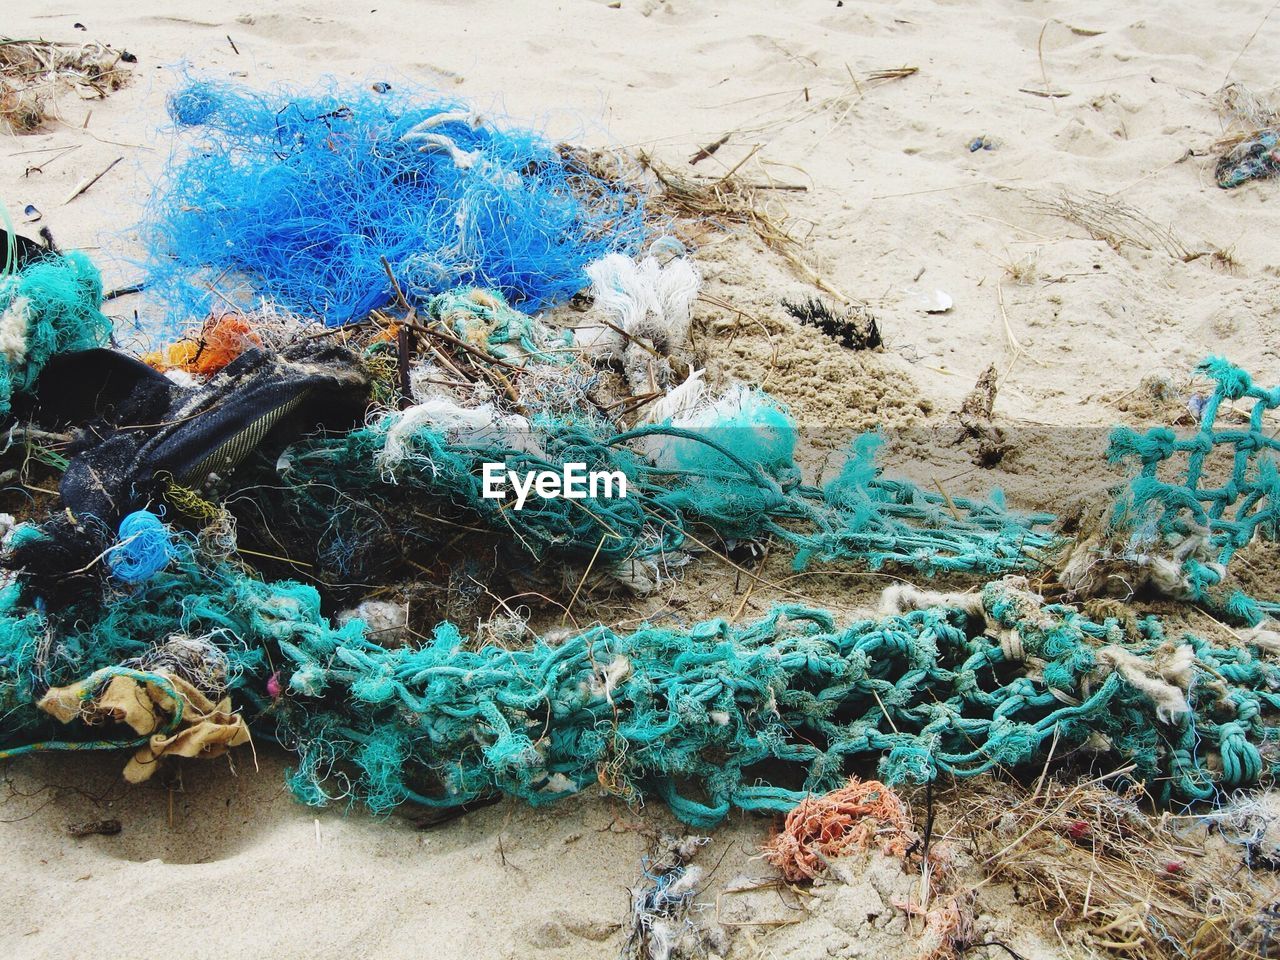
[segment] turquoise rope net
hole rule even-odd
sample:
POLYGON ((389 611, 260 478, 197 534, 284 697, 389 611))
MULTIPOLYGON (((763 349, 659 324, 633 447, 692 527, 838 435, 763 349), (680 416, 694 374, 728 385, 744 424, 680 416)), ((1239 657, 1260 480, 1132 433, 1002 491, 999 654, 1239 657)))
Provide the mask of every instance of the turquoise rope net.
POLYGON ((1280 406, 1280 387, 1267 389, 1257 386, 1247 372, 1220 358, 1210 358, 1197 369, 1216 385, 1201 407, 1196 431, 1180 438, 1172 428, 1155 428, 1142 435, 1128 428, 1118 428, 1113 435, 1108 459, 1140 463, 1140 471, 1117 505, 1112 524, 1130 535, 1130 550, 1175 549, 1193 539, 1203 540, 1206 551, 1190 551, 1181 564, 1188 596, 1254 626, 1266 615, 1280 612, 1280 603, 1252 598, 1237 590, 1224 598, 1220 589, 1234 555, 1256 538, 1275 540, 1280 534, 1280 429, 1264 419, 1280 406), (1226 413, 1242 400, 1248 411, 1229 420, 1226 413))
MULTIPOLYGON (((781 811, 808 793, 829 790, 861 764, 892 784, 1043 764, 1049 756, 1098 756, 1112 770, 1117 762, 1164 803, 1199 801, 1273 776, 1280 670, 1260 644, 1220 645, 1190 633, 1172 634, 1158 618, 1093 620, 1068 605, 1046 605, 1014 580, 989 583, 975 604, 947 598, 933 607, 839 625, 828 612, 793 605, 776 607, 758 622, 652 623, 628 634, 600 626, 519 649, 471 644, 447 621, 420 645, 389 648, 374 642, 358 619, 336 628, 322 613, 320 593, 308 585, 259 580, 182 540, 168 569, 108 600, 50 617, 24 604, 16 585, 0 593, 0 758, 48 741, 106 747, 101 728, 58 728, 34 706, 42 691, 107 669, 185 671, 185 661, 165 653, 179 637, 204 651, 187 679, 218 694, 229 693, 259 737, 277 741, 298 757, 289 784, 306 803, 361 803, 380 813, 409 802, 449 808, 501 794, 540 804, 598 787, 633 804, 657 796, 687 823, 706 827, 737 809, 781 811)), ((1036 560, 1026 545, 1052 546, 1053 536, 993 504, 944 504, 906 484, 883 479, 874 464, 874 441, 863 438, 835 480, 821 487, 802 484, 786 440, 770 454, 667 425, 614 434, 591 421, 548 421, 535 429, 536 448, 422 427, 407 434, 405 455, 386 460, 389 423, 294 445, 285 475, 296 497, 334 488, 468 509, 496 530, 511 529, 535 556, 617 549, 620 558, 677 549, 700 523, 724 536, 773 537, 795 548, 797 561, 856 558, 923 569, 1015 571, 1036 560), (623 469, 638 495, 578 512, 570 501, 543 501, 531 511, 512 511, 479 495, 478 464, 491 458, 523 469, 581 462, 623 469), (629 444, 654 437, 694 445, 694 475, 644 459, 629 444)), ((1250 538, 1275 535, 1273 443, 1262 420, 1278 399, 1226 364, 1206 367, 1217 383, 1194 438, 1117 433, 1114 455, 1138 455, 1144 466, 1117 518, 1171 536, 1204 535, 1224 565, 1250 538), (1205 482, 1204 459, 1217 448, 1231 451, 1233 480, 1205 482), (1248 398, 1253 404, 1247 427, 1221 426, 1224 401, 1248 398), (1176 453, 1192 459, 1186 478, 1159 479, 1176 453)))
MULTIPOLYGON (((0 672, 6 742, 40 737, 47 725, 30 704, 34 692, 114 664, 147 666, 147 654, 176 634, 204 637, 223 653, 223 681, 258 736, 279 742, 298 756, 289 785, 307 803, 360 802, 381 813, 407 801, 448 808, 500 793, 541 805, 597 785, 631 803, 658 796, 686 823, 706 827, 732 809, 786 811, 805 794, 833 789, 858 764, 879 763, 879 775, 891 783, 919 782, 1044 762, 1049 751, 1091 750, 1121 761, 1164 802, 1198 800, 1270 775, 1277 729, 1262 718, 1280 707, 1280 669, 1250 648, 1224 648, 1192 635, 1172 639, 1155 617, 1140 621, 1134 633, 1115 620, 1091 621, 1070 607, 1042 606, 1016 584, 992 583, 982 594, 980 615, 944 606, 837 626, 828 612, 782 605, 754 624, 714 620, 686 627, 652 624, 627 634, 600 626, 522 650, 472 646, 447 622, 422 646, 386 649, 367 637, 360 620, 335 628, 321 615, 319 594, 308 585, 259 582, 225 567, 202 568, 190 560, 104 610, 90 627, 59 628, 18 607, 11 591, 4 594, 0 672), (1114 663, 1123 653, 1151 663, 1178 647, 1189 647, 1190 678, 1185 711, 1172 711, 1114 663)), ((100 740, 101 729, 84 728, 83 739, 100 740)))
POLYGON ((1010 511, 998 490, 986 501, 928 494, 910 482, 885 478, 874 461, 879 438, 870 433, 858 439, 837 476, 821 486, 805 484, 794 461, 795 425, 778 410, 777 439, 766 454, 739 455, 760 445, 758 431, 733 425, 699 431, 660 424, 620 432, 601 419, 540 417, 516 441, 499 430, 456 432, 423 425, 398 439, 400 453, 392 463, 384 458, 398 414, 343 436, 306 440, 292 446, 280 460, 289 508, 302 528, 318 530, 321 556, 343 554, 340 566, 347 573, 361 535, 356 526, 371 516, 395 515, 397 504, 411 504, 419 518, 458 514, 503 536, 536 560, 554 556, 614 563, 659 557, 687 547, 702 547, 706 536, 722 541, 762 541, 771 538, 791 549, 797 571, 814 562, 860 561, 875 570, 890 564, 932 574, 955 572, 997 575, 1042 567, 1060 539, 1045 528, 1053 516, 1010 511), (483 465, 498 462, 505 470, 563 472, 566 463, 582 464, 587 471, 619 472, 627 478, 627 497, 609 499, 602 492, 579 500, 531 498, 520 511, 509 500, 484 497, 483 465), (633 447, 654 439, 679 444, 673 463, 653 464, 633 447))
POLYGON ((102 287, 100 273, 83 253, 72 252, 64 255, 51 255, 27 266, 17 273, 0 274, 0 418, 10 413, 13 395, 30 391, 48 360, 56 354, 102 346, 109 341, 112 321, 101 313, 102 287))

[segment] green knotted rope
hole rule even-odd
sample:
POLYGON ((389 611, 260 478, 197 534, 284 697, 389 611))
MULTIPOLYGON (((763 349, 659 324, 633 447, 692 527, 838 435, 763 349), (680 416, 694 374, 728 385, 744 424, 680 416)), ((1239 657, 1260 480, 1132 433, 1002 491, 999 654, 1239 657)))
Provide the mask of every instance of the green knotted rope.
MULTIPOLYGON (((1123 761, 1163 802, 1196 800, 1270 776, 1269 746, 1279 731, 1264 719, 1280 708, 1280 669, 1251 648, 1222 648, 1190 635, 1172 641, 1155 618, 1143 619, 1132 636, 1114 619, 1095 623, 1069 607, 1045 606, 1016 586, 992 583, 982 593, 982 623, 961 609, 935 608, 837 626, 828 612, 784 605, 752 624, 647 625, 629 634, 598 627, 521 650, 470 646, 454 626, 443 622, 423 646, 386 649, 367 637, 359 620, 335 629, 320 613, 319 595, 308 585, 258 582, 229 569, 188 565, 159 575, 82 626, 51 627, 53 655, 3 653, 0 687, 13 706, 0 728, 5 743, 34 726, 14 690, 32 673, 50 682, 95 660, 121 662, 181 632, 217 643, 233 667, 227 685, 256 735, 278 741, 299 757, 289 785, 306 802, 361 801, 378 812, 408 801, 449 808, 498 792, 540 805, 597 785, 630 802, 658 796, 685 822, 705 827, 733 809, 785 811, 806 793, 833 789, 856 764, 879 762, 879 776, 895 784, 1043 763, 1048 751, 1097 750, 1123 761), (1179 646, 1187 648, 1186 711, 1171 711, 1115 663, 1123 656, 1152 671, 1179 646)), ((29 615, 11 608, 10 622, 29 615)))
POLYGON ((1205 602, 1253 626, 1267 613, 1280 613, 1280 603, 1255 600, 1238 591, 1223 599, 1218 593, 1234 554, 1257 537, 1275 539, 1280 533, 1280 434, 1263 419, 1280 406, 1280 386, 1268 389, 1257 386, 1247 372, 1221 358, 1209 358, 1197 369, 1215 382, 1215 390, 1204 401, 1196 431, 1180 438, 1172 428, 1155 428, 1142 435, 1126 427, 1113 432, 1108 458, 1114 462, 1135 461, 1142 467, 1117 505, 1112 525, 1129 535, 1133 552, 1145 552, 1164 545, 1175 549, 1190 538, 1204 537, 1213 555, 1208 562, 1192 552, 1182 562, 1182 575, 1190 599, 1205 602), (1246 422, 1234 423, 1223 418, 1229 404, 1244 400, 1249 405, 1246 422), (1206 478, 1206 468, 1230 466, 1216 481, 1206 478))

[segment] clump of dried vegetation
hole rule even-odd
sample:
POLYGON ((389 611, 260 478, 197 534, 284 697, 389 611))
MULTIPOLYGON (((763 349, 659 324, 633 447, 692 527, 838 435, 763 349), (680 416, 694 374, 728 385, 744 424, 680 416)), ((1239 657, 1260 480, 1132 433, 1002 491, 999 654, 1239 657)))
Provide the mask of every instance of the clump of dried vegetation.
POLYGON ((1258 94, 1240 82, 1232 82, 1221 88, 1214 98, 1214 105, 1224 122, 1224 134, 1213 145, 1214 152, 1219 155, 1225 155, 1244 141, 1253 139, 1265 129, 1275 127, 1280 119, 1280 113, 1271 96, 1258 94))
POLYGON ((751 181, 737 174, 742 162, 722 177, 708 178, 685 174, 641 151, 639 158, 641 165, 657 182, 659 189, 649 203, 657 214, 693 224, 741 225, 750 229, 766 247, 783 258, 800 277, 846 304, 858 302, 829 283, 811 256, 806 239, 795 232, 791 217, 779 197, 789 192, 803 192, 806 187, 791 184, 751 181))
POLYGON ((756 153, 755 149, 723 176, 709 177, 686 173, 642 150, 632 155, 593 150, 562 144, 559 148, 571 171, 578 169, 604 179, 629 183, 645 198, 646 210, 656 223, 673 228, 682 240, 697 242, 700 231, 735 226, 748 228, 768 249, 785 260, 797 275, 846 306, 866 306, 863 302, 842 292, 827 279, 811 252, 810 244, 780 198, 808 190, 802 185, 750 179, 739 172, 756 153))
POLYGON ((745 226, 771 251, 783 258, 799 277, 847 306, 864 308, 868 305, 835 287, 824 273, 803 230, 801 219, 792 215, 783 200, 787 195, 807 192, 807 185, 776 181, 757 157, 763 145, 758 142, 722 175, 702 175, 691 168, 713 156, 731 141, 755 137, 805 119, 825 115, 832 117, 819 142, 844 123, 859 102, 873 89, 917 75, 919 67, 905 66, 867 72, 860 77, 847 68, 849 82, 826 96, 805 88, 793 101, 770 108, 764 115, 732 129, 688 158, 687 168, 674 166, 641 149, 634 158, 561 145, 564 156, 600 177, 632 181, 646 197, 647 208, 659 222, 679 225, 676 231, 684 236, 704 227, 745 226), (755 159, 763 175, 747 176, 743 171, 755 159))
POLYGON ((61 93, 72 90, 84 99, 102 99, 128 82, 130 55, 97 42, 65 43, 0 37, 0 120, 10 131, 20 134, 36 132, 56 117, 56 100, 61 93))
POLYGON ((849 350, 870 350, 882 346, 883 341, 878 318, 865 306, 856 304, 843 308, 835 308, 814 296, 803 300, 793 301, 786 298, 781 299, 781 305, 785 311, 802 324, 817 329, 849 350))
POLYGON ((1050 781, 1011 798, 1009 784, 969 784, 951 791, 938 805, 938 819, 947 839, 969 845, 983 879, 1010 883, 1019 899, 1049 912, 1058 937, 1072 938, 1095 954, 1130 958, 1213 960, 1246 957, 1274 957, 1280 949, 1280 858, 1276 853, 1278 818, 1263 794, 1241 794, 1215 808, 1183 814, 1145 810, 1141 786, 1118 792, 1096 779, 1073 784, 1050 781))
POLYGON ((1178 260, 1189 261, 1204 255, 1190 250, 1170 228, 1160 224, 1135 207, 1113 196, 1093 191, 1078 193, 1063 191, 1058 194, 1033 198, 1033 209, 1062 218, 1084 229, 1091 238, 1105 242, 1117 251, 1126 245, 1149 251, 1161 251, 1178 260))

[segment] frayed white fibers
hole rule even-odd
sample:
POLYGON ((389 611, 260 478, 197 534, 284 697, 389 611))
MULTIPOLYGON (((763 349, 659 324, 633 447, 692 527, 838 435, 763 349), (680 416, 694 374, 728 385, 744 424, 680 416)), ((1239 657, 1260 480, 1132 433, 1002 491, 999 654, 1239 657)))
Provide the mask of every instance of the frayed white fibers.
MULTIPOLYGON (((701 435, 749 462, 757 463, 766 469, 784 469, 794 461, 795 428, 787 413, 765 394, 741 384, 734 384, 715 400, 705 399, 670 419, 671 426, 701 435)), ((681 437, 651 436, 643 439, 641 448, 654 464, 665 469, 707 471, 740 469, 709 444, 681 437)))
POLYGON ((0 315, 0 354, 12 365, 22 364, 25 360, 28 348, 28 338, 30 318, 29 301, 24 297, 15 297, 0 315))
POLYGON ((384 471, 391 471, 411 455, 410 445, 414 433, 425 427, 444 432, 464 432, 473 436, 489 436, 500 440, 512 449, 533 453, 541 453, 541 447, 530 434, 530 421, 521 415, 501 414, 488 402, 470 409, 445 396, 432 396, 404 410, 385 415, 393 421, 387 428, 384 446, 379 455, 379 462, 384 471))
MULTIPOLYGON (((907 582, 886 587, 882 592, 876 614, 883 617, 898 616, 911 611, 940 607, 959 609, 971 616, 981 616, 987 621, 986 633, 1000 643, 1003 654, 1009 662, 1020 662, 1025 659, 1025 651, 1021 635, 1016 627, 1010 629, 994 621, 987 615, 981 593, 941 592, 921 589, 907 582)), ((1030 595, 1032 603, 1040 598, 1030 595)))
POLYGON ((1256 646, 1269 653, 1280 654, 1280 630, 1276 629, 1275 620, 1269 620, 1257 626, 1238 630, 1237 635, 1241 641, 1248 645, 1256 646))
POLYGON ((653 301, 652 293, 640 281, 638 263, 625 255, 612 253, 586 266, 586 272, 592 283, 591 290, 596 309, 615 325, 629 332, 635 327, 653 301))
POLYGON ((907 612, 926 609, 933 607, 945 607, 959 609, 973 616, 985 615, 981 593, 941 592, 921 589, 909 583, 901 583, 889 586, 882 591, 877 612, 882 616, 898 616, 907 612))
POLYGON ((620 654, 606 665, 602 664, 596 664, 590 681, 585 685, 592 697, 611 698, 614 690, 632 674, 633 670, 630 659, 620 654))
POLYGON ((669 420, 673 422, 691 416, 703 403, 706 393, 705 370, 693 370, 684 382, 672 388, 662 397, 645 407, 641 423, 646 424, 660 424, 669 420))
POLYGON ((411 366, 409 372, 409 393, 415 402, 421 403, 434 394, 438 395, 444 393, 439 383, 434 381, 440 381, 444 379, 441 371, 435 364, 427 362, 420 362, 411 366))
POLYGON ((1157 717, 1165 722, 1176 723, 1190 711, 1187 694, 1194 676, 1195 653, 1190 645, 1173 646, 1165 643, 1150 657, 1141 657, 1118 646, 1105 646, 1097 652, 1098 664, 1110 667, 1121 674, 1129 684, 1147 696, 1156 707, 1157 717))
POLYGON ((685 409, 672 419, 672 425, 681 429, 704 430, 728 423, 751 420, 762 401, 761 396, 751 388, 742 384, 732 384, 717 398, 685 409))
POLYGON ((652 256, 643 260, 643 271, 646 278, 651 284, 658 309, 651 312, 664 330, 673 349, 683 346, 688 342, 692 318, 692 307, 697 297, 701 282, 699 273, 691 260, 684 257, 675 258, 664 266, 660 266, 652 256))
MULTIPOLYGON (((702 280, 697 269, 688 257, 676 257, 662 265, 654 255, 637 260, 619 254, 610 254, 588 265, 586 271, 592 282, 591 290, 598 313, 628 336, 649 340, 659 353, 668 356, 685 350, 688 345, 693 306, 702 280)), ((621 360, 628 337, 611 330, 612 336, 593 332, 590 341, 598 354, 621 360)))

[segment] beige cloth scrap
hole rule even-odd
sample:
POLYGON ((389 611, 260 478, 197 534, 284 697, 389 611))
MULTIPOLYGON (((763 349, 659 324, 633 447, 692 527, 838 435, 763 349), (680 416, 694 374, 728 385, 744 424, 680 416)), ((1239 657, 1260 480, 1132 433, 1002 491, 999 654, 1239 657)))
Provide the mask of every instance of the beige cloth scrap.
POLYGON ((170 733, 156 733, 167 729, 178 705, 164 688, 123 675, 113 676, 99 696, 89 700, 81 699, 82 682, 50 689, 39 702, 39 707, 66 724, 79 717, 91 723, 108 721, 127 724, 140 736, 149 736, 149 742, 140 747, 125 767, 124 776, 130 782, 142 782, 153 774, 163 756, 215 758, 229 749, 250 742, 250 733, 243 717, 233 711, 229 696, 215 703, 184 679, 164 671, 159 671, 181 699, 183 712, 179 728, 170 733))

